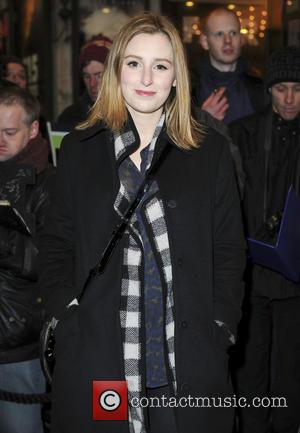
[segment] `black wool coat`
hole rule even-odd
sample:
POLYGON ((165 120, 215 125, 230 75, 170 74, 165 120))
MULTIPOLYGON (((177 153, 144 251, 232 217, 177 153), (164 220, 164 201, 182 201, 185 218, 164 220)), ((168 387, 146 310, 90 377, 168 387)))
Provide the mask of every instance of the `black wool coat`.
MULTIPOLYGON (((157 142, 153 162, 167 145, 171 148, 155 176, 164 206, 170 246, 173 278, 175 333, 175 353, 178 396, 219 397, 232 396, 232 391, 228 370, 227 335, 215 322, 215 318, 224 322, 234 335, 240 316, 240 307, 243 294, 242 277, 245 259, 245 247, 241 223, 240 206, 231 156, 225 139, 211 129, 207 129, 202 146, 198 150, 184 151, 175 146, 163 131, 157 142)), ((89 129, 73 132, 64 139, 56 179, 56 188, 45 232, 41 240, 41 286, 44 290, 45 307, 50 315, 57 313, 79 293, 90 269, 95 265, 110 237, 117 220, 113 205, 119 186, 112 133, 99 124, 89 129)), ((120 288, 123 250, 122 239, 113 254, 104 274, 96 278, 83 298, 79 308, 68 310, 56 328, 56 362, 53 389, 52 433, 112 433, 128 433, 128 421, 92 421, 92 380, 124 380, 123 354, 119 316, 120 288)), ((207 433, 232 432, 233 408, 182 408, 174 410, 179 433, 207 433)))

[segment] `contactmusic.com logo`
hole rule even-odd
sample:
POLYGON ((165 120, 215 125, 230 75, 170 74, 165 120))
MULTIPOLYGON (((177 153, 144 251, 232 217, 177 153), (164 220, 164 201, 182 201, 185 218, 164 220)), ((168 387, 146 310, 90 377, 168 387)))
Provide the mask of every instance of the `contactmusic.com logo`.
POLYGON ((128 404, 127 385, 126 381, 93 381, 93 420, 128 420, 128 404))

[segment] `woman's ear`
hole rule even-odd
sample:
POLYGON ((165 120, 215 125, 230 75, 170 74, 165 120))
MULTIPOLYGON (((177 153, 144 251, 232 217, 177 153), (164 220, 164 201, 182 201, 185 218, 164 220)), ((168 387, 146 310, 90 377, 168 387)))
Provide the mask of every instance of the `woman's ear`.
POLYGON ((176 79, 174 79, 172 86, 175 87, 176 87, 176 79))

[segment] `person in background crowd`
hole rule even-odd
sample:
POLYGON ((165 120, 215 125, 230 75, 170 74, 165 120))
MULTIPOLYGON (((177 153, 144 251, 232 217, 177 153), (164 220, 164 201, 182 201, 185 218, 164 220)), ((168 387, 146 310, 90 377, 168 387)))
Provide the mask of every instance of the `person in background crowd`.
POLYGON ((25 64, 18 58, 14 56, 6 55, 2 55, 0 58, 0 65, 2 69, 1 74, 1 78, 14 83, 20 87, 26 89, 28 85, 28 77, 27 68, 25 64))
MULTIPOLYGON (((56 339, 56 361, 53 379, 52 433, 141 433, 147 431, 154 433, 232 433, 234 408, 168 407, 151 407, 143 409, 133 402, 143 396, 159 399, 172 397, 221 396, 233 395, 228 370, 228 347, 234 342, 243 294, 242 278, 245 261, 245 246, 242 230, 239 200, 232 161, 226 139, 214 130, 200 125, 191 115, 191 101, 186 60, 180 36, 170 21, 157 15, 146 13, 131 19, 119 32, 109 53, 98 96, 86 122, 65 137, 61 150, 52 204, 41 242, 41 284, 47 299, 45 304, 49 315, 57 315, 60 319, 54 331, 56 339), (122 420, 92 421, 92 380, 127 381, 129 405, 122 420), (103 274, 96 277, 88 287, 79 305, 64 309, 80 292, 91 268, 95 266, 115 227, 146 178, 152 181, 109 260, 103 274)), ((95 403, 100 396, 95 392, 95 403)))
POLYGON ((217 119, 223 121, 227 124, 239 118, 243 117, 252 113, 263 107, 265 103, 263 82, 259 79, 248 74, 245 60, 241 56, 241 52, 243 41, 240 31, 240 23, 238 17, 232 12, 224 8, 217 8, 210 12, 203 21, 200 41, 203 48, 208 52, 208 57, 201 58, 200 74, 197 78, 193 94, 193 99, 195 104, 208 112, 217 119))
MULTIPOLYGON (((42 304, 37 283, 37 260, 38 252, 37 237, 42 228, 49 198, 48 197, 47 182, 52 170, 48 166, 48 149, 46 141, 41 137, 37 140, 39 128, 39 103, 27 90, 16 87, 0 87, 0 259, 0 388, 9 392, 26 393, 42 393, 45 389, 45 382, 38 358, 38 341, 43 318, 42 304), (25 223, 21 223, 20 217, 6 216, 8 205, 7 200, 18 211, 25 223)), ((42 433, 41 405, 19 404, 0 400, 0 431, 4 433, 42 433)))
POLYGON ((112 43, 111 40, 101 35, 93 38, 83 46, 80 52, 79 59, 81 76, 85 87, 85 91, 78 101, 65 109, 59 116, 55 125, 55 129, 65 131, 69 131, 81 122, 87 119, 88 113, 95 101, 96 101, 106 58, 112 43))
POLYGON ((12 88, 13 87, 18 87, 17 85, 0 77, 0 87, 8 87, 12 88))
MULTIPOLYGON (((239 408, 239 433, 265 432, 288 433, 297 433, 300 425, 300 376, 299 372, 300 360, 300 284, 287 279, 281 274, 258 265, 249 265, 246 282, 248 291, 245 306, 245 312, 240 331, 238 349, 235 354, 237 395, 247 398, 250 407, 239 408), (278 396, 286 399, 286 407, 252 407, 251 402, 253 397, 262 397, 278 396)), ((251 237, 271 244, 275 243, 282 213, 289 188, 292 184, 299 196, 300 186, 300 49, 287 47, 277 50, 269 58, 266 74, 266 84, 271 96, 271 105, 262 111, 233 123, 230 127, 231 135, 241 154, 245 176, 243 206, 247 235, 251 237)))
MULTIPOLYGON (((18 57, 10 55, 2 55, 0 57, 1 79, 14 84, 24 89, 28 89, 29 80, 27 66, 18 57)), ((47 129, 46 124, 46 120, 42 112, 39 118, 39 133, 36 139, 39 139, 39 134, 46 138, 48 137, 47 129)), ((4 85, 7 83, 3 83, 4 85)))

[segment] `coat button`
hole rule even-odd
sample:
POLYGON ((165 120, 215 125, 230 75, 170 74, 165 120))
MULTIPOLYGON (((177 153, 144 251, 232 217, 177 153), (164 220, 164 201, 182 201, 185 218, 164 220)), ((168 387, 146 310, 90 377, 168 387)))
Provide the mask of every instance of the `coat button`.
POLYGON ((182 268, 183 266, 183 259, 182 258, 178 258, 177 260, 177 264, 179 268, 182 268))
POLYGON ((176 208, 177 206, 177 202, 174 200, 170 200, 167 202, 167 206, 170 208, 176 208))
POLYGON ((188 322, 184 320, 184 321, 181 322, 181 327, 184 328, 184 329, 188 327, 188 322))
POLYGON ((189 390, 189 386, 188 383, 183 383, 181 387, 181 389, 184 393, 185 392, 189 390))

